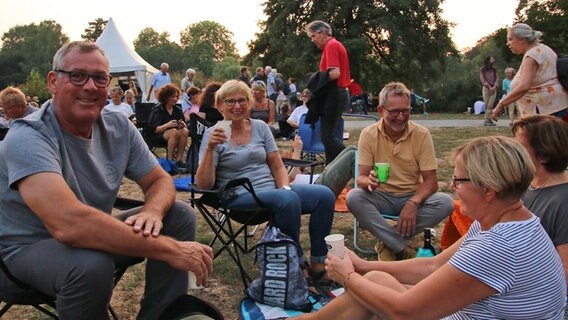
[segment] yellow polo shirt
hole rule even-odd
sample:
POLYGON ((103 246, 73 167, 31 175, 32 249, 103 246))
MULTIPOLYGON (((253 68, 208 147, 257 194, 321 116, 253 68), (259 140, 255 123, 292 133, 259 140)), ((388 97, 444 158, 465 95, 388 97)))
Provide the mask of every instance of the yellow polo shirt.
POLYGON ((359 140, 358 147, 358 165, 371 166, 378 162, 386 162, 390 163, 390 173, 387 183, 381 183, 379 189, 383 191, 395 194, 404 194, 414 192, 417 190, 422 181, 421 171, 437 170, 437 165, 432 137, 428 129, 409 120, 404 132, 400 139, 394 143, 386 134, 384 128, 384 121, 382 118, 379 122, 367 127, 362 130, 359 140))

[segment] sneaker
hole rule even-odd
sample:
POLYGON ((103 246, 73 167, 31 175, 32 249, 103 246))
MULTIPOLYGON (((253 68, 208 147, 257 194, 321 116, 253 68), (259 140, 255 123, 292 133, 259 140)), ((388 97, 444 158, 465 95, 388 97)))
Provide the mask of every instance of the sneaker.
POLYGON ((395 253, 389 248, 381 241, 378 241, 375 247, 375 251, 377 252, 379 261, 397 261, 409 259, 413 258, 417 255, 411 248, 405 247, 402 251, 395 253))
POLYGON ((397 260, 395 255, 390 248, 387 247, 382 241, 378 241, 375 246, 374 248, 378 255, 378 260, 381 261, 393 261, 397 260))
POLYGON ((496 126, 496 125, 492 120, 488 119, 486 119, 484 123, 484 126, 496 126))

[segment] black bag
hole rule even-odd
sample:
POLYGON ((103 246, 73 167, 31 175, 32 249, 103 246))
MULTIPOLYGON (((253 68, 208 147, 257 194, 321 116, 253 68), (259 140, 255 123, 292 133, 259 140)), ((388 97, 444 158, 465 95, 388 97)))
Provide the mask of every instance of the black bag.
POLYGON ((565 89, 566 90, 568 91, 568 55, 559 54, 557 58, 557 76, 559 81, 565 89))
POLYGON ((276 227, 272 226, 268 226, 256 246, 256 262, 260 270, 261 277, 253 281, 246 292, 249 297, 257 302, 286 309, 299 310, 305 312, 311 311, 312 305, 308 299, 309 291, 306 280, 300 267, 297 248, 295 243, 288 235, 284 234, 276 227))
POLYGON ((209 317, 215 320, 224 320, 223 315, 219 311, 219 310, 209 303, 194 296, 188 295, 181 295, 171 302, 165 310, 161 313, 159 320, 182 320, 190 317, 191 316, 196 316, 200 315, 209 317))

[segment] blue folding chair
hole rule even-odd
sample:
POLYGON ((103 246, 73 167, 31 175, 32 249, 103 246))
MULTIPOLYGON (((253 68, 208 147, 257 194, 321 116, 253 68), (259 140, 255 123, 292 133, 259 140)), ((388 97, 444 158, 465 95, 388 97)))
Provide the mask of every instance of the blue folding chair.
MULTIPOLYGON (((367 249, 361 248, 359 238, 360 232, 362 228, 360 227, 359 223, 355 217, 353 220, 354 225, 353 230, 354 228, 353 239, 353 244, 356 251, 363 254, 375 254, 375 251, 371 249, 367 249)), ((359 173, 358 162, 358 151, 356 151, 354 159, 354 188, 357 188, 357 178, 359 173)), ((346 114, 345 114, 344 116, 352 117, 374 119, 372 120, 378 121, 378 117, 371 115, 346 114)), ((398 221, 399 216, 386 214, 380 214, 386 219, 398 221)))
MULTIPOLYGON (((319 120, 313 124, 306 124, 305 121, 307 115, 305 114, 301 116, 299 123, 299 134, 302 140, 303 144, 302 153, 303 157, 308 154, 313 153, 318 155, 321 159, 325 160, 325 156, 321 154, 325 154, 325 149, 323 144, 321 140, 321 124, 319 120)), ((338 127, 336 134, 336 138, 341 141, 343 140, 344 122, 343 118, 339 118, 338 127)))

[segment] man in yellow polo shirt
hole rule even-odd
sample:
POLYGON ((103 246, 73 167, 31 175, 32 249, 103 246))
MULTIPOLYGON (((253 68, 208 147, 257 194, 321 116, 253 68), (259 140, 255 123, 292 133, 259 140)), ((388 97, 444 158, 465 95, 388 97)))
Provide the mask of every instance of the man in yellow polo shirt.
POLYGON ((348 192, 347 205, 362 227, 369 231, 394 253, 397 260, 405 257, 406 240, 426 228, 435 226, 453 212, 453 199, 448 194, 437 192, 438 187, 436 170, 437 166, 433 142, 428 129, 409 120, 410 114, 410 91, 403 83, 391 82, 380 91, 378 112, 383 116, 380 121, 364 129, 361 133, 358 146, 359 154, 358 161, 359 173, 356 179, 358 187, 348 192), (379 182, 374 169, 374 163, 390 163, 390 171, 387 182, 379 182), (390 226, 381 214, 400 216, 396 226, 390 226))

